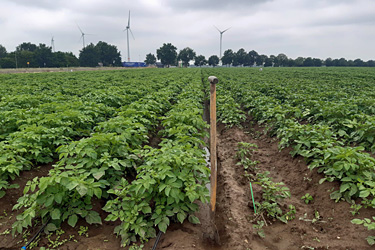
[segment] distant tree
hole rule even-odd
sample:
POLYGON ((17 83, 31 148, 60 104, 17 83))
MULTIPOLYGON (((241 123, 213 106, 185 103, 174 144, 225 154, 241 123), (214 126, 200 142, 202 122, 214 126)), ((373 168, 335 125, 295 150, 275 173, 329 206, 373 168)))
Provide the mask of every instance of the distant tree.
POLYGON ((180 51, 178 55, 178 60, 181 60, 186 68, 189 64, 189 62, 195 58, 196 54, 192 48, 187 47, 181 50, 180 51))
POLYGON ((25 68, 30 67, 30 68, 34 67, 38 67, 38 63, 36 62, 35 53, 31 51, 25 50, 23 50, 19 52, 16 52, 17 62, 19 68, 25 68))
MULTIPOLYGON (((14 53, 13 53, 13 57, 9 56, 1 58, 0 59, 0 68, 14 68, 16 67, 15 62, 14 53)), ((12 54, 8 54, 11 55, 12 55, 12 54)))
POLYGON ((332 58, 327 58, 324 62, 325 66, 329 67, 333 66, 332 58))
POLYGON ((162 47, 160 47, 157 51, 157 57, 160 61, 161 59, 161 63, 168 66, 173 65, 176 63, 177 55, 177 48, 170 43, 166 44, 164 43, 162 47))
POLYGON ((374 60, 370 60, 366 62, 367 65, 365 66, 370 67, 375 67, 375 61, 374 60))
POLYGON ((199 66, 206 65, 207 63, 207 59, 206 61, 205 56, 201 55, 199 55, 195 57, 195 60, 194 65, 199 66))
POLYGON ((227 49, 229 50, 224 51, 224 54, 222 58, 221 59, 223 65, 231 65, 233 62, 234 57, 235 57, 234 53, 231 49, 227 49))
POLYGON ((277 58, 278 66, 282 66, 283 67, 288 66, 288 58, 285 54, 281 53, 279 54, 278 54, 277 58))
POLYGON ((96 47, 93 43, 91 43, 85 47, 80 51, 79 58, 80 66, 83 67, 96 67, 100 61, 100 55, 97 48, 96 47))
POLYGON ((7 56, 7 51, 5 47, 0 44, 0 58, 3 58, 7 56))
POLYGON ((353 63, 355 67, 361 67, 365 66, 365 62, 360 59, 355 59, 353 63))
POLYGON ((210 56, 208 60, 208 64, 214 67, 218 65, 220 60, 218 56, 214 55, 213 55, 211 56, 210 56))
POLYGON ((33 44, 29 42, 25 42, 16 47, 17 52, 23 51, 27 51, 34 52, 36 49, 37 51, 37 45, 33 44))
POLYGON ((146 55, 146 60, 144 62, 148 65, 154 65, 156 63, 156 59, 155 55, 154 55, 150 53, 146 55))
POLYGON ((321 67, 323 65, 323 61, 321 59, 317 58, 313 58, 312 60, 313 62, 313 66, 316 67, 321 67))
POLYGON ((314 66, 313 61, 314 60, 310 57, 307 57, 303 62, 303 66, 305 67, 309 67, 314 66))
POLYGON ((240 49, 235 53, 234 60, 235 61, 237 65, 234 66, 240 65, 244 65, 246 62, 247 52, 242 48, 240 49))
POLYGON ((65 57, 67 64, 66 66, 71 67, 77 67, 81 64, 78 63, 80 63, 78 58, 71 52, 63 52, 65 55, 65 57))
POLYGON ((263 65, 267 62, 265 61, 268 60, 268 56, 263 54, 262 55, 258 55, 260 56, 256 58, 256 64, 259 66, 265 66, 263 65))
POLYGON ((71 52, 63 52, 60 51, 53 53, 54 59, 54 67, 78 67, 79 65, 79 61, 77 57, 71 52))
MULTIPOLYGON (((269 58, 271 65, 268 65, 266 66, 278 67, 279 65, 277 58, 275 55, 270 55, 269 58)), ((267 62, 265 63, 267 64, 267 62)))
POLYGON ((299 57, 294 60, 295 64, 296 67, 300 67, 304 66, 304 60, 306 60, 302 57, 299 57))
POLYGON ((53 56, 51 47, 49 47, 44 44, 39 44, 34 52, 35 60, 36 62, 38 67, 52 67, 54 62, 54 58, 53 56))
POLYGON ((250 50, 252 51, 248 52, 246 59, 246 61, 245 65, 251 66, 255 64, 254 63, 256 64, 256 61, 259 56, 259 54, 254 50, 250 50))
POLYGON ((99 56, 99 60, 103 65, 104 66, 121 66, 121 59, 120 52, 118 51, 116 46, 108 44, 108 43, 101 41, 99 41, 95 46, 96 49, 99 56))
POLYGON ((347 60, 344 58, 340 58, 338 61, 338 65, 336 66, 347 66, 347 60))

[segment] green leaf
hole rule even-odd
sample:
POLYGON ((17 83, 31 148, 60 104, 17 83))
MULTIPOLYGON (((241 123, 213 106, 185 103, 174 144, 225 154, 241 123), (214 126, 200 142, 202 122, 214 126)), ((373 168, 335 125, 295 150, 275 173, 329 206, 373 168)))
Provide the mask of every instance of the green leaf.
POLYGON ((92 174, 94 178, 98 180, 103 176, 105 175, 105 171, 100 170, 92 174))
POLYGON ((54 198, 57 203, 60 204, 61 204, 63 196, 63 193, 59 193, 55 194, 54 198))
POLYGON ((86 186, 83 184, 79 184, 76 189, 81 196, 82 197, 86 194, 88 190, 86 186))
POLYGON ((145 214, 151 213, 152 212, 151 207, 147 206, 142 208, 142 212, 145 214))
POLYGON ((0 193, 0 198, 4 197, 6 193, 5 191, 1 190, 0 193))
POLYGON ((160 222, 158 225, 159 230, 163 232, 164 234, 166 232, 167 228, 167 224, 164 222, 160 222))
POLYGON ((366 239, 368 243, 368 244, 372 246, 373 245, 375 245, 375 236, 368 236, 366 239))
POLYGON ((88 215, 85 218, 87 222, 87 223, 92 224, 102 224, 101 218, 99 214, 97 212, 93 211, 89 211, 88 215))
POLYGON ((195 216, 194 215, 190 215, 188 219, 190 223, 191 222, 193 224, 200 224, 200 220, 195 216))
POLYGON ((359 225, 363 224, 363 220, 359 219, 355 219, 351 220, 352 225, 353 224, 357 224, 359 225))
POLYGON ((47 224, 47 225, 45 229, 47 232, 56 231, 57 229, 56 225, 52 223, 51 223, 47 224))
POLYGON ((78 216, 74 214, 70 216, 68 220, 68 224, 72 227, 76 227, 75 226, 78 220, 78 216))
POLYGON ((61 215, 60 210, 57 208, 55 208, 51 213, 51 218, 54 220, 59 220, 61 215))
POLYGON ((100 199, 102 195, 102 192, 101 188, 94 188, 94 193, 97 198, 100 199))
POLYGON ((186 214, 182 212, 181 212, 177 214, 177 218, 181 224, 182 224, 186 217, 186 214))
POLYGON ((359 197, 364 198, 370 195, 370 191, 366 189, 366 190, 361 191, 359 195, 359 197))

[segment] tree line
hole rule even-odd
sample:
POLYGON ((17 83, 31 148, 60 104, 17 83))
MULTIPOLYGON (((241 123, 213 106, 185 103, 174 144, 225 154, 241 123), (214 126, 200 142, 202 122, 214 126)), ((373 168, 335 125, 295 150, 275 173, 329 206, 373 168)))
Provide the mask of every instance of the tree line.
POLYGON ((8 53, 4 46, 0 45, 0 68, 25 68, 29 67, 31 68, 54 67, 79 67, 77 66, 85 67, 108 66, 121 66, 121 56, 116 46, 104 42, 100 41, 95 45, 91 43, 80 51, 78 59, 72 52, 53 52, 52 47, 42 44, 37 45, 29 42, 25 42, 16 47, 16 50, 8 53))
MULTIPOLYGON (((37 45, 27 42, 25 42, 16 47, 16 50, 8 53, 5 47, 0 44, 0 68, 52 67, 75 67, 118 66, 122 66, 121 56, 116 46, 107 43, 100 40, 96 45, 91 43, 81 50, 78 58, 71 52, 53 52, 51 47, 44 44, 37 45)), ((364 61, 360 59, 350 60, 343 58, 336 59, 328 58, 324 60, 317 58, 305 57, 299 57, 295 59, 289 58, 283 53, 268 56, 252 50, 247 52, 242 48, 235 52, 231 49, 227 49, 224 53, 221 59, 222 65, 234 66, 293 67, 319 67, 324 66, 347 67, 375 67, 375 60, 364 61)), ((177 52, 177 47, 169 43, 164 43, 160 48, 156 50, 156 56, 151 53, 147 54, 145 63, 149 65, 154 65, 159 60, 164 66, 177 66, 180 61, 183 67, 187 67, 192 61, 196 67, 205 65, 216 66, 220 64, 220 58, 216 55, 212 55, 207 59, 202 55, 198 55, 192 48, 187 47, 177 52)))
MULTIPOLYGON (((227 49, 224 53, 221 59, 222 65, 233 66, 248 66, 279 67, 319 67, 323 66, 348 67, 375 67, 375 60, 364 61, 360 59, 351 60, 347 60, 344 58, 336 59, 328 58, 324 60, 317 58, 305 57, 299 57, 295 59, 289 58, 283 53, 278 54, 277 56, 273 55, 268 56, 263 54, 260 54, 254 50, 247 52, 242 48, 235 52, 231 49, 227 49)), ((215 66, 219 65, 220 60, 217 55, 212 55, 207 59, 202 55, 197 55, 194 50, 189 47, 184 48, 177 53, 177 48, 170 43, 165 44, 156 51, 156 55, 150 53, 146 55, 146 60, 144 61, 148 64, 156 64, 156 58, 160 60, 162 64, 166 65, 167 67, 172 66, 176 66, 180 60, 186 68, 192 60, 195 66, 201 66, 206 65, 215 66)))

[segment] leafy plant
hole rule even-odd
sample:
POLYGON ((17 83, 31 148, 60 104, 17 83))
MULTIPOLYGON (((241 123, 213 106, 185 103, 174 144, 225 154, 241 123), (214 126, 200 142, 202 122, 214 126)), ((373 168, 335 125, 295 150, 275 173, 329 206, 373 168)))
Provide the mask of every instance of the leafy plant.
MULTIPOLYGON (((372 217, 373 221, 372 220, 367 218, 361 219, 353 219, 351 222, 351 223, 359 225, 361 225, 365 226, 368 230, 375 230, 375 217, 372 217)), ((375 245, 375 236, 368 236, 366 239, 369 245, 375 245)))
POLYGON ((303 199, 305 203, 308 204, 314 200, 312 196, 308 193, 305 194, 305 195, 301 197, 302 201, 303 199))

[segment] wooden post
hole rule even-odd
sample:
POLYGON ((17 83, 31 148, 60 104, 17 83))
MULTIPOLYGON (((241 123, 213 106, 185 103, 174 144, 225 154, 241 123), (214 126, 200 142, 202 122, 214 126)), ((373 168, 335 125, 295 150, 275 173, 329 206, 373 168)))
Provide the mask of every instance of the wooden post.
POLYGON ((211 201, 210 199, 211 207, 211 211, 214 212, 215 210, 216 201, 217 179, 217 153, 216 149, 217 145, 216 137, 217 139, 216 130, 216 85, 218 81, 217 77, 211 75, 208 79, 210 83, 210 152, 211 174, 210 180, 211 192, 211 201))

